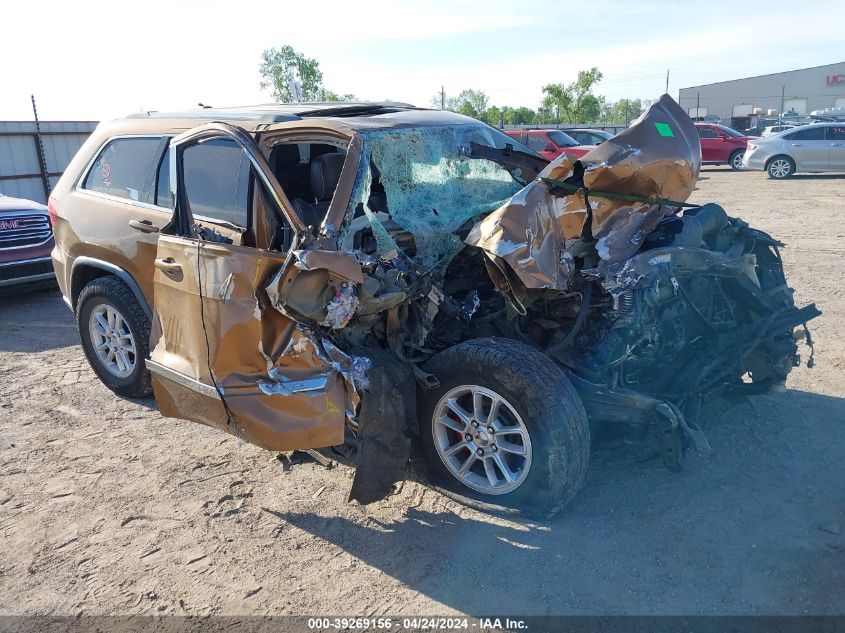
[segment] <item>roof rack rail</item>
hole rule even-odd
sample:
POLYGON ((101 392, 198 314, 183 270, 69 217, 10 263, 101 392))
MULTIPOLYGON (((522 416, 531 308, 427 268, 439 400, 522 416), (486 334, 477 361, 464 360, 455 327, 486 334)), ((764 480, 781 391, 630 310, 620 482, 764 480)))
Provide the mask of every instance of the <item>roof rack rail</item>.
POLYGON ((130 114, 125 118, 184 119, 196 119, 214 121, 252 121, 268 123, 272 123, 301 120, 301 117, 295 114, 254 111, 236 111, 209 108, 200 110, 180 111, 150 111, 130 114))
POLYGON ((418 108, 408 103, 386 101, 388 102, 306 102, 277 104, 277 103, 218 108, 206 107, 200 109, 180 111, 151 111, 132 113, 126 118, 186 119, 252 121, 267 123, 273 123, 299 120, 303 117, 342 117, 359 116, 394 112, 418 108))

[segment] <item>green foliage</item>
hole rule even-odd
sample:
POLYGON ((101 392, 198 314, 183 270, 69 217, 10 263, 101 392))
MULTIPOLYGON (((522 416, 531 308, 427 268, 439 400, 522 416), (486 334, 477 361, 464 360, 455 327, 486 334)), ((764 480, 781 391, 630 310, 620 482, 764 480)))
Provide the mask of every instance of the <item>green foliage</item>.
POLYGON ((284 45, 277 49, 273 48, 263 51, 261 64, 259 70, 261 76, 260 87, 264 89, 271 89, 273 98, 278 101, 284 103, 295 101, 290 87, 292 82, 298 81, 301 86, 303 101, 355 101, 355 96, 350 94, 339 95, 323 87, 323 75, 319 68, 319 63, 316 59, 307 57, 289 45, 284 45))
POLYGON ((628 123, 638 117, 643 112, 645 108, 641 99, 621 99, 611 104, 610 111, 609 122, 618 123, 628 123))
POLYGON ((587 123, 596 120, 600 114, 601 107, 597 97, 592 94, 592 89, 603 77, 602 73, 595 67, 585 71, 579 71, 576 81, 569 84, 560 83, 546 84, 542 89, 544 96, 541 107, 544 112, 554 113, 556 122, 562 120, 568 123, 587 123))

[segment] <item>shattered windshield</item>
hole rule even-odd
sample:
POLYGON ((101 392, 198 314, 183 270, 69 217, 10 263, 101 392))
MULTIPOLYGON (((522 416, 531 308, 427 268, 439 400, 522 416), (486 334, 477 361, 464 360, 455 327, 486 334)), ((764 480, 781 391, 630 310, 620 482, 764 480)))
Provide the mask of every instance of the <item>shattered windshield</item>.
POLYGON ((524 186, 519 169, 509 169, 491 159, 478 157, 481 149, 506 150, 506 145, 519 152, 533 153, 513 139, 494 129, 481 124, 469 124, 368 131, 361 133, 364 140, 361 164, 343 233, 365 220, 373 231, 378 255, 398 249, 389 228, 399 226, 413 235, 417 257, 425 264, 433 267, 447 264, 462 247, 462 240, 455 232, 462 227, 467 229, 481 217, 498 207, 524 186))

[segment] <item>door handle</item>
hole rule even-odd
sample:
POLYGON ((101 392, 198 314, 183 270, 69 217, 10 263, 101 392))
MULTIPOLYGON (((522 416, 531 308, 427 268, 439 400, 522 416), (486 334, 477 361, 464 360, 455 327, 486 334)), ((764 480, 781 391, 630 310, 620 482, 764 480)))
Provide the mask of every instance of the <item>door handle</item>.
POLYGON ((130 227, 135 229, 144 233, 157 233, 160 231, 159 227, 153 225, 151 221, 147 220, 139 220, 131 219, 129 222, 130 227))
POLYGON ((167 258, 155 259, 154 266, 169 276, 175 276, 181 273, 182 271, 181 265, 175 262, 173 258, 169 257, 167 258))
POLYGON ((831 147, 841 147, 845 146, 845 143, 831 143, 831 147))
POLYGON ((804 147, 804 145, 803 144, 793 143, 792 146, 795 147, 804 147))

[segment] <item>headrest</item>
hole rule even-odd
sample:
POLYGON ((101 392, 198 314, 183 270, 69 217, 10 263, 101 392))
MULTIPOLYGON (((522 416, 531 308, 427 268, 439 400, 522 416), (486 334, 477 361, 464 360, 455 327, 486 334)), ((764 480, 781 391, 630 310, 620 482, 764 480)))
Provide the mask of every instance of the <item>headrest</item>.
POLYGON ((294 144, 283 144, 276 147, 273 152, 275 156, 277 168, 289 167, 297 164, 300 160, 300 154, 298 145, 294 144))
POLYGON ((332 197, 337 186, 344 161, 345 161, 345 153, 336 153, 325 154, 312 158, 310 166, 311 188, 314 195, 318 201, 328 200, 332 197))

